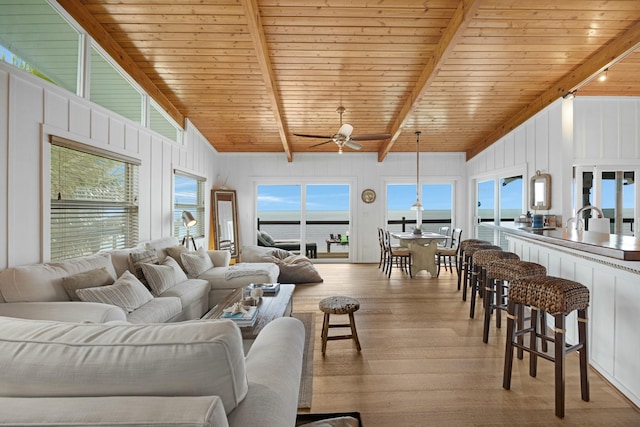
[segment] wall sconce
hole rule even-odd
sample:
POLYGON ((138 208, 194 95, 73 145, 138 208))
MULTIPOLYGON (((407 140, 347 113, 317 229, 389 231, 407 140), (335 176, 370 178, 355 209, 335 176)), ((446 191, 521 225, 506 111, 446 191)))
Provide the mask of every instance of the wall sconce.
POLYGON ((194 238, 190 235, 190 227, 196 226, 197 221, 189 211, 182 211, 182 217, 183 223, 186 228, 186 234, 182 241, 182 245, 186 246, 188 248, 190 240, 193 245, 194 250, 197 250, 194 238))

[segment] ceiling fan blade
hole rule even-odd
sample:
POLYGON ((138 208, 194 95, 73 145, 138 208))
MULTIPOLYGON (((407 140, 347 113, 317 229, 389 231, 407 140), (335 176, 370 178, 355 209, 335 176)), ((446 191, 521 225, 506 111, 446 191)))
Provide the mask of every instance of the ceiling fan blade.
POLYGON ((352 140, 349 140, 344 143, 345 146, 355 150, 360 150, 362 147, 362 145, 352 140))
POLYGON ((314 135, 304 134, 298 134, 294 133, 295 136, 311 138, 318 138, 329 139, 333 137, 331 136, 314 135))
POLYGON ((341 126, 339 131, 337 133, 343 136, 347 139, 349 139, 350 136, 353 131, 353 126, 347 123, 346 123, 341 126))
POLYGON ((391 138, 391 134, 385 133, 380 133, 378 134, 371 134, 357 135, 351 136, 350 140, 356 141, 377 140, 381 140, 391 138))
POLYGON ((333 142, 333 140, 329 139, 329 140, 316 144, 310 146, 309 148, 313 148, 318 146, 326 144, 330 142, 333 142))

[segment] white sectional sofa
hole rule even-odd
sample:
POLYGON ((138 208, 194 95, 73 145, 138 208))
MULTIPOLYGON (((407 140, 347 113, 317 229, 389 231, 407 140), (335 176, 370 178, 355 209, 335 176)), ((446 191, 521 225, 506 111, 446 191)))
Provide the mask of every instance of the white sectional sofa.
POLYGON ((304 327, 300 321, 292 317, 279 318, 266 325, 256 339, 245 358, 239 328, 230 320, 199 320, 166 324, 70 323, 0 317, 0 426, 125 426, 291 427, 295 426, 304 341, 304 327))
MULTIPOLYGON (((64 261, 8 268, 0 273, 0 316, 4 316, 46 320, 102 322, 120 320, 135 323, 156 323, 182 321, 199 318, 222 299, 236 288, 252 283, 277 282, 279 268, 272 263, 230 265, 230 256, 228 251, 200 251, 208 256, 207 267, 204 271, 194 271, 191 277, 182 276, 166 289, 160 288, 152 298, 134 286, 127 288, 136 304, 123 304, 117 305, 101 303, 106 297, 89 293, 94 302, 72 301, 65 284, 85 273, 92 273, 104 268, 113 282, 122 279, 125 272, 131 270, 131 255, 144 255, 145 251, 154 253, 158 263, 164 262, 171 248, 181 248, 176 238, 171 237, 151 241, 130 249, 116 250, 64 261)), ((89 280, 85 277, 77 280, 89 280)))

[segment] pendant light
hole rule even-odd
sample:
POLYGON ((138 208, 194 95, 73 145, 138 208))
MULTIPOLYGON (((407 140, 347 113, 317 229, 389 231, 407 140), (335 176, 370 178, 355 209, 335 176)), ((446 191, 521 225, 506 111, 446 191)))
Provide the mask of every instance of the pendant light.
POLYGON ((411 206, 411 210, 416 210, 416 226, 413 232, 415 234, 422 234, 422 212, 424 208, 420 201, 420 191, 419 193, 420 175, 419 160, 420 156, 419 145, 419 138, 421 134, 421 131, 415 131, 416 139, 416 202, 411 206))

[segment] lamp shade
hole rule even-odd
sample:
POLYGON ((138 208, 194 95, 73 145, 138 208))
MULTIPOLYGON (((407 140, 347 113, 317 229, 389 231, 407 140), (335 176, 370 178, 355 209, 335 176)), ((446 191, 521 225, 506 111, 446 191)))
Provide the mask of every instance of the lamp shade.
POLYGON ((182 214, 183 224, 187 227, 191 227, 196 225, 197 221, 189 211, 183 211, 182 214))

